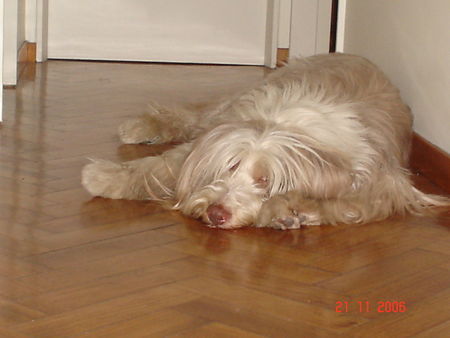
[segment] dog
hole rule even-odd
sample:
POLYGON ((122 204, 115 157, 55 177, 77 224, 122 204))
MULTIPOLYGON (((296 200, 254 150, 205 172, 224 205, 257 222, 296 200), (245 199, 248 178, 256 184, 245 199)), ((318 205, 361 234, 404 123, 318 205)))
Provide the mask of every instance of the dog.
POLYGON ((409 107, 402 101, 399 91, 377 67, 365 58, 353 55, 336 53, 312 56, 293 60, 287 65, 271 73, 261 85, 226 100, 204 114, 169 109, 155 105, 146 115, 124 122, 119 128, 119 136, 125 144, 179 142, 177 146, 161 154, 119 164, 102 160, 95 160, 82 169, 82 184, 92 195, 110 198, 166 201, 172 208, 214 227, 230 229, 249 225, 282 229, 296 229, 306 225, 363 223, 382 220, 392 215, 409 213, 422 214, 431 206, 448 205, 447 198, 423 193, 412 185, 407 167, 412 133, 412 117, 409 107))

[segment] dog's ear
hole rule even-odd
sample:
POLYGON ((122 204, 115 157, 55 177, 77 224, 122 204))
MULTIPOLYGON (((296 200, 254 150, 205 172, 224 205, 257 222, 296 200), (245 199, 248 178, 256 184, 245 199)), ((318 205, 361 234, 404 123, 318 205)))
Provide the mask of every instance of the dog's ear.
POLYGON ((335 198, 341 193, 350 190, 352 185, 351 166, 351 162, 347 155, 337 149, 322 145, 313 138, 303 134, 293 133, 281 135, 273 139, 278 142, 277 146, 272 148, 271 156, 266 157, 270 162, 270 174, 272 187, 271 194, 282 193, 292 190, 297 190, 306 198, 322 199, 335 198))
POLYGON ((313 166, 304 165, 307 172, 308 182, 300 182, 300 189, 304 189, 311 198, 318 199, 323 199, 336 198, 344 192, 348 192, 352 187, 351 164, 343 154, 339 154, 339 152, 333 151, 315 150, 319 157, 313 156, 310 159, 313 166))

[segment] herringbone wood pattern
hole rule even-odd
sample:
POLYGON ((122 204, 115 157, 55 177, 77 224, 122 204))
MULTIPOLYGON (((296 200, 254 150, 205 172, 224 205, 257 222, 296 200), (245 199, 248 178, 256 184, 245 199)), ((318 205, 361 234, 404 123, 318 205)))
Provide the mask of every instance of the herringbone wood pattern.
MULTIPOLYGON (((256 67, 245 67, 71 62, 50 61, 37 67, 31 79, 23 79, 17 90, 5 90, 5 118, 0 133, 0 337, 130 337, 179 335, 185 337, 313 337, 356 336, 379 337, 448 337, 450 330, 450 211, 444 210, 432 217, 393 218, 388 221, 364 225, 313 227, 296 231, 249 229, 226 231, 209 229, 176 213, 164 211, 155 203, 91 198, 80 186, 80 170, 90 156, 122 161, 161 152, 165 146, 127 146, 119 144, 115 130, 121 121, 143 111, 150 100, 166 103, 178 102, 199 105, 263 79, 265 69, 256 67), (406 312, 377 312, 377 302, 387 305, 406 302, 406 312), (336 302, 342 302, 341 312, 336 312, 336 302)), ((418 185, 429 191, 440 191, 421 177, 416 177, 418 185)))

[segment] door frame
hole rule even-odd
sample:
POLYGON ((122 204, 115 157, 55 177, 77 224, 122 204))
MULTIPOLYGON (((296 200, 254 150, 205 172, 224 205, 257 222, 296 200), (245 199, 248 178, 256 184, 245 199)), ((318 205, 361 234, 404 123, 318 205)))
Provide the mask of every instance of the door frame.
POLYGON ((320 53, 329 53, 332 4, 332 0, 292 0, 291 15, 290 46, 289 51, 290 57, 308 56, 320 53))
POLYGON ((345 31, 346 15, 347 0, 339 0, 338 4, 337 17, 336 39, 336 52, 344 52, 345 31))
POLYGON ((0 124, 3 120, 3 36, 4 38, 3 29, 4 8, 4 0, 0 0, 0 16, 1 20, 0 29, 0 86, 0 124))
POLYGON ((266 30, 265 54, 264 61, 264 66, 271 68, 275 68, 277 63, 278 36, 279 21, 280 13, 280 0, 267 0, 266 30))
POLYGON ((36 62, 45 62, 48 58, 48 0, 36 0, 36 42, 37 46, 36 51, 36 62))

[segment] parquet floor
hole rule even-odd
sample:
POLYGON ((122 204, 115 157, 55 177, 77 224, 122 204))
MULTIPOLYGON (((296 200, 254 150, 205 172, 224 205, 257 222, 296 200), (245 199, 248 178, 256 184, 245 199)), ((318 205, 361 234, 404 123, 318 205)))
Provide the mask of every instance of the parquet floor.
MULTIPOLYGON (((209 229, 176 213, 164 211, 154 203, 91 198, 80 186, 80 169, 91 156, 123 161, 160 152, 164 147, 119 145, 115 127, 126 118, 143 111, 150 100, 196 104, 207 102, 260 80, 266 72, 263 68, 247 67, 103 63, 51 61, 38 67, 15 89, 5 90, 5 120, 0 130, 0 337, 145 337, 149 336, 214 337, 450 337, 450 210, 443 210, 434 216, 401 218, 366 225, 313 227, 297 231, 246 229, 231 231, 209 229)), ((428 191, 440 191, 422 177, 416 177, 417 184, 428 191)))

